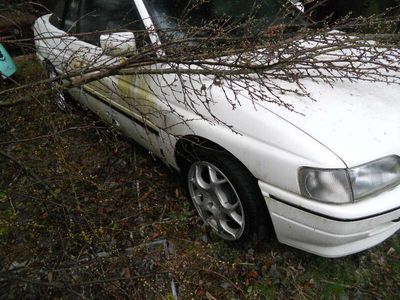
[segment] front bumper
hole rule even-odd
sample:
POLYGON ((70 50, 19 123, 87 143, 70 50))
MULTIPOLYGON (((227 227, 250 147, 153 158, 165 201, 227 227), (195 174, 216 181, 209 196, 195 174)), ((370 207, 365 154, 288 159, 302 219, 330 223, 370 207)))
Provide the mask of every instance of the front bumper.
POLYGON ((380 243, 394 234, 400 229, 400 187, 373 198, 356 203, 343 205, 336 205, 321 203, 303 198, 259 181, 260 187, 268 207, 278 240, 283 243, 324 257, 341 257, 365 250, 380 243))

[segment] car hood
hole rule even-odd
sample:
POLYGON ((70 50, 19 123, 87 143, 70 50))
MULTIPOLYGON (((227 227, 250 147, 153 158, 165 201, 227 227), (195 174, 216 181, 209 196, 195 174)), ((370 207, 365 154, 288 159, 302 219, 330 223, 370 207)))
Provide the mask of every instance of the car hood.
MULTIPOLYGON (((285 57, 289 63, 285 68, 292 68, 292 74, 298 73, 300 79, 292 79, 278 69, 276 73, 272 70, 271 76, 265 75, 266 82, 259 89, 257 83, 259 77, 255 75, 255 85, 250 80, 241 85, 250 86, 254 90, 265 90, 253 96, 244 88, 242 99, 251 99, 251 105, 261 106, 290 123, 313 138, 339 157, 346 166, 353 167, 390 155, 400 155, 400 78, 398 56, 398 50, 387 48, 377 48, 375 41, 357 43, 357 38, 333 31, 324 36, 317 36, 307 41, 300 40, 270 56, 262 50, 249 54, 249 61, 254 61, 254 65, 265 64, 272 65, 285 57), (290 61, 293 54, 294 61, 302 59, 304 63, 292 66, 290 61), (319 70, 315 71, 314 66, 318 66, 319 70), (342 50, 336 50, 339 45, 342 50), (320 67, 323 62, 332 62, 324 64, 320 67)), ((259 117, 269 118, 266 114, 256 108, 259 117)), ((235 62, 243 57, 235 56, 230 61, 235 62)), ((237 124, 238 131, 244 128, 243 124, 237 124)), ((262 135, 269 135, 266 130, 262 135)))
POLYGON ((310 93, 310 97, 303 97, 295 95, 284 95, 284 101, 293 105, 295 112, 289 110, 272 103, 263 103, 264 107, 292 124, 317 140, 339 156, 349 168, 386 156, 394 154, 400 155, 400 85, 375 82, 355 81, 340 81, 329 84, 307 80, 302 83, 310 93))

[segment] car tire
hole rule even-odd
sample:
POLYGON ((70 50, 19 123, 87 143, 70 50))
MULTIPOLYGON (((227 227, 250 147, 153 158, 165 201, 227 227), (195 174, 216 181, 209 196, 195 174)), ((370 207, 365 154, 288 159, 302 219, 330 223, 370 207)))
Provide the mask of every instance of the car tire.
POLYGON ((241 162, 225 151, 215 150, 208 148, 199 147, 195 151, 185 171, 189 195, 195 208, 202 219, 218 236, 227 241, 239 246, 248 248, 255 247, 269 235, 274 231, 267 207, 260 190, 256 179, 241 162))
MULTIPOLYGON (((59 86, 62 82, 62 80, 57 80, 50 83, 50 87, 53 92, 55 96, 55 102, 58 108, 63 112, 68 113, 77 110, 77 104, 72 98, 66 90, 62 89, 59 88, 59 86)), ((54 66, 49 62, 48 61, 45 65, 47 70, 48 78, 51 79, 58 77, 59 75, 56 70, 54 66)))

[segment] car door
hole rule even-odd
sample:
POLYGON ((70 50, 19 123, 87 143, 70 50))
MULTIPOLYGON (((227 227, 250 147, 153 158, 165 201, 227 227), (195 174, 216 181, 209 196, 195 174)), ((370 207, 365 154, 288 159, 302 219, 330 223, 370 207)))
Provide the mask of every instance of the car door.
MULTIPOLYGON (((110 117, 114 126, 116 126, 128 136, 134 139, 157 155, 161 154, 159 143, 159 137, 160 119, 157 112, 159 108, 157 101, 157 97, 147 88, 148 84, 140 79, 144 77, 130 75, 123 76, 112 76, 83 86, 83 90, 91 96, 97 96, 97 101, 110 105, 111 111, 110 117)), ((146 32, 145 27, 137 10, 134 0, 121 0, 117 1, 99 0, 81 0, 81 5, 78 28, 77 26, 78 34, 81 38, 80 42, 88 43, 88 47, 94 46, 99 48, 100 35, 95 32, 103 32, 107 34, 128 31, 134 32, 136 39, 136 43, 139 53, 145 45, 150 44, 150 39, 146 32)), ((153 54, 147 51, 146 58, 151 58, 153 54)), ((93 63, 92 61, 86 61, 82 64, 93 63)), ((127 58, 121 57, 117 57, 121 61, 127 58)))
MULTIPOLYGON (((84 71, 85 66, 84 62, 91 62, 91 65, 106 63, 115 63, 115 58, 104 56, 100 48, 84 42, 77 36, 81 4, 81 0, 61 0, 57 2, 54 14, 44 16, 36 21, 34 26, 35 36, 35 43, 38 55, 41 61, 55 69, 58 74, 69 74, 76 72, 84 71)), ((113 122, 110 117, 111 111, 109 105, 105 105, 88 98, 81 88, 74 88, 69 90, 70 94, 75 98, 100 116, 104 120, 109 123, 113 122)), ((102 91, 97 92, 102 94, 102 91)))
MULTIPOLYGON (((117 32, 131 30, 136 33, 140 32, 141 40, 137 42, 138 47, 143 46, 146 40, 144 26, 137 12, 134 0, 121 0, 117 1, 99 0, 71 0, 66 2, 59 25, 59 41, 53 40, 53 45, 58 51, 51 58, 63 72, 85 72, 93 67, 116 64, 126 58, 120 57, 114 57, 106 55, 100 46, 100 37, 101 33, 117 32)), ((144 146, 157 155, 161 154, 159 143, 159 126, 154 118, 155 114, 149 112, 157 109, 156 96, 154 98, 135 75, 109 77, 83 85, 77 92, 76 88, 72 93, 85 105, 98 114, 107 122, 115 126, 125 134, 144 146)))

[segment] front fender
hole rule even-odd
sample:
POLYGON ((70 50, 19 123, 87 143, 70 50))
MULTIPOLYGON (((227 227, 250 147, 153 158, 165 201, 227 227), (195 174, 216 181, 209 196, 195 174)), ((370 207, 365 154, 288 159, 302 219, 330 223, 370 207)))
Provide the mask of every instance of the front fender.
MULTIPOLYGON (((180 137, 189 136, 198 136, 214 143, 225 149, 242 162, 257 179, 293 193, 300 193, 297 176, 299 168, 305 166, 324 168, 345 168, 346 166, 340 158, 333 152, 313 138, 275 114, 265 111, 261 119, 256 113, 247 122, 251 122, 251 126, 235 126, 232 130, 225 125, 202 120, 190 121, 185 124, 177 125, 162 137, 164 145, 169 144, 168 159, 173 166, 177 167, 174 154, 176 143, 180 137), (233 132, 239 129, 243 132, 233 132)), ((175 106, 178 114, 184 115, 190 119, 190 112, 175 106)), ((251 117, 242 112, 232 112, 231 114, 239 113, 242 120, 251 117)), ((191 119, 196 119, 194 113, 191 119)))

